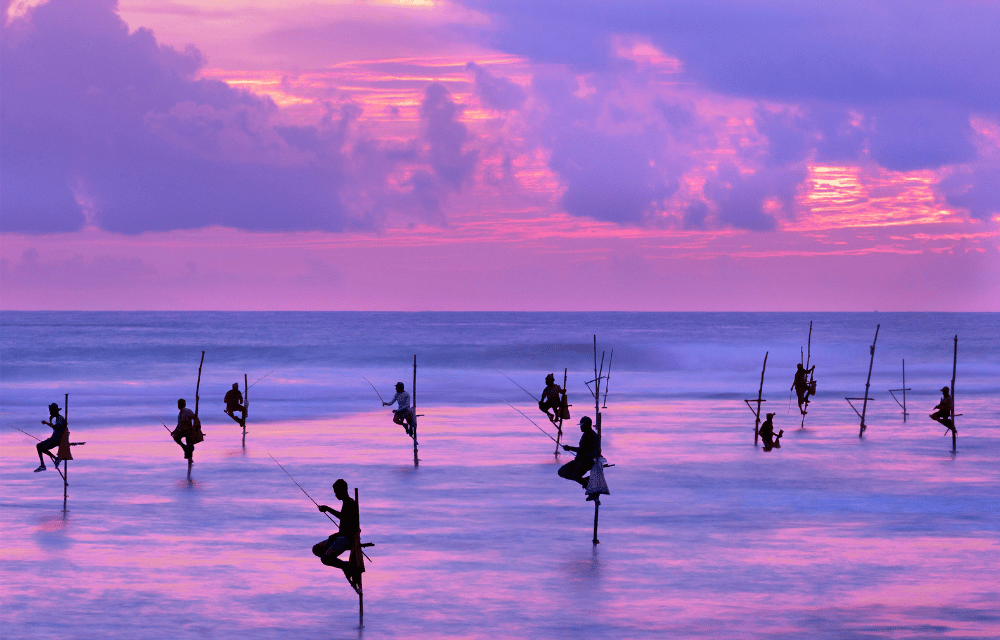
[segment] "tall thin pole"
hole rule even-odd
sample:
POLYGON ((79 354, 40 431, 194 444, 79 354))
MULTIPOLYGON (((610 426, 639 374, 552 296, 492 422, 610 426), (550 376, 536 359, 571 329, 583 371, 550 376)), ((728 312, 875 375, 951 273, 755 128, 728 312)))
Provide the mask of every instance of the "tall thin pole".
POLYGON ((418 455, 417 424, 416 384, 417 376, 417 357, 414 353, 413 366, 412 402, 413 428, 412 437, 413 441, 414 467, 418 466, 419 462, 418 455))
POLYGON ((757 401, 757 408, 755 414, 755 435, 754 440, 755 446, 757 446, 759 438, 760 415, 761 411, 762 395, 762 391, 766 367, 766 363, 769 353, 769 351, 765 353, 765 357, 763 363, 761 377, 757 401))
MULTIPOLYGON (((63 463, 64 495, 64 511, 65 511, 68 494, 68 464, 69 460, 64 460, 63 463)), ((64 396, 64 418, 66 421, 66 433, 69 434, 68 411, 68 392, 64 396)), ((68 435, 67 438, 68 443, 68 435)))
POLYGON ((200 388, 200 381, 204 359, 205 351, 201 351, 201 358, 198 371, 198 375, 196 387, 196 394, 195 415, 198 415, 200 396, 199 398, 200 388))
POLYGON ((243 432, 242 439, 242 446, 245 450, 246 427, 246 423, 248 412, 249 403, 248 398, 248 394, 247 375, 245 372, 244 377, 244 384, 243 417, 241 423, 243 432))
MULTIPOLYGON (((596 348, 596 335, 595 333, 593 350, 594 360, 595 382, 595 404, 596 428, 598 436, 597 458, 601 458, 601 436, 602 432, 600 406, 600 385, 601 380, 597 365, 596 348)), ((592 542, 594 545, 599 544, 598 534, 599 512, 600 501, 599 496, 594 500, 595 509, 594 516, 593 537, 592 542)), ((602 357, 602 370, 603 368, 603 355, 602 357)))
MULTIPOLYGON (((363 572, 359 571, 357 575, 357 590, 359 597, 359 628, 363 628, 363 595, 362 580, 363 572)), ((357 550, 359 553, 355 556, 359 565, 363 565, 363 560, 361 556, 363 552, 360 546, 360 525, 359 530, 356 534, 357 538, 355 543, 359 545, 357 550)), ((358 505, 359 497, 358 488, 356 487, 354 491, 355 493, 355 503, 358 505)), ((360 511, 359 505, 358 510, 360 514, 360 511)), ((355 566, 355 570, 359 569, 355 566)))
POLYGON ((814 322, 810 321, 808 336, 807 347, 807 354, 805 367, 808 371, 809 367, 811 358, 811 335, 814 322))
POLYGON ((561 406, 559 408, 559 420, 556 424, 557 428, 557 435, 554 455, 558 456, 560 452, 560 442, 562 434, 563 416, 563 411, 568 401, 567 398, 567 390, 568 368, 564 368, 564 375, 563 394, 561 406))
POLYGON ((906 399, 905 374, 905 359, 902 359, 902 380, 903 386, 902 390, 903 404, 903 412, 904 424, 907 420, 906 399))
POLYGON ((955 410, 955 389, 957 369, 957 349, 958 337, 956 333, 954 340, 953 365, 953 373, 951 383, 952 409, 951 408, 952 436, 953 452, 957 451, 957 427, 955 424, 955 419, 956 415, 955 410))
POLYGON ((863 437, 863 434, 867 428, 865 423, 866 409, 868 400, 871 374, 873 365, 876 342, 880 326, 880 324, 877 324, 875 335, 870 350, 870 363, 868 375, 866 382, 865 395, 863 401, 863 407, 861 415, 861 420, 859 433, 859 437, 863 437))

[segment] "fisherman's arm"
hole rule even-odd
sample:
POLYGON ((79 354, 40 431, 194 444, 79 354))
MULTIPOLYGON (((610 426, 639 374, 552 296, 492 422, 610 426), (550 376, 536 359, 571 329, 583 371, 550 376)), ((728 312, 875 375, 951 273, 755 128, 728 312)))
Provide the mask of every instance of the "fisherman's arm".
POLYGON ((330 507, 326 505, 318 505, 318 510, 321 512, 331 513, 332 514, 339 518, 341 517, 341 512, 330 507))

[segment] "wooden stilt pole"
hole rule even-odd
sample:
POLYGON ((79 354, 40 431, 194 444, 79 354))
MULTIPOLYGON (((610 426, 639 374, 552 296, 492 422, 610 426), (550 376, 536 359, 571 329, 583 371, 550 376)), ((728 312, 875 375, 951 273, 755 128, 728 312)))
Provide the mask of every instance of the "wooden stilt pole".
MULTIPOLYGON (((362 580, 363 572, 358 572, 357 577, 357 590, 359 598, 359 629, 364 627, 363 618, 363 595, 362 580)), ((363 565, 363 551, 360 545, 360 529, 357 534, 358 553, 357 556, 358 562, 363 565)), ((357 486, 354 491, 355 493, 355 501, 360 514, 359 501, 359 492, 357 486)))
MULTIPOLYGON (((805 366, 806 371, 810 369, 811 353, 811 335, 814 322, 810 321, 807 343, 807 352, 805 366)), ((809 398, 809 389, 811 389, 813 378, 813 376, 811 372, 807 388, 807 393, 804 405, 805 410, 808 410, 809 398)), ((801 414, 800 430, 804 428, 805 413, 801 414)))
POLYGON ((957 427, 955 423, 956 412, 955 407, 955 388, 957 369, 957 349, 958 337, 956 333, 954 340, 953 363, 953 373, 951 383, 952 409, 951 411, 952 431, 952 451, 954 454, 957 450, 957 427))
POLYGON ((415 353, 413 363, 413 377, 411 405, 411 411, 413 418, 413 427, 412 431, 413 447, 413 453, 414 465, 416 468, 419 464, 418 451, 417 426, 416 384, 417 376, 417 358, 415 353))
MULTIPOLYGON (((196 387, 195 409, 194 411, 196 419, 198 417, 200 398, 200 382, 205 354, 204 349, 201 353, 201 357, 199 365, 196 387)), ((190 481, 191 469, 193 461, 194 446, 191 444, 191 458, 188 459, 188 471, 187 476, 190 481)))
POLYGON ((893 398, 902 409, 904 424, 907 420, 908 414, 906 407, 906 391, 911 390, 911 389, 905 387, 905 358, 902 361, 902 377, 903 387, 900 389, 890 389, 889 391, 893 398), (895 395, 895 391, 902 391, 902 403, 895 395))
MULTIPOLYGON (((562 435, 563 417, 563 406, 560 406, 559 411, 559 420, 556 424, 557 428, 557 433, 556 444, 554 454, 557 458, 560 453, 561 444, 560 443, 562 435)), ((566 401, 567 395, 567 390, 568 368, 564 368, 563 400, 566 401)))
POLYGON ((247 375, 245 372, 244 377, 244 395, 243 404, 244 404, 241 423, 243 433, 242 436, 242 447, 245 451, 246 426, 246 422, 248 414, 248 405, 249 407, 248 394, 247 375))
MULTIPOLYGON (((755 411, 752 406, 751 409, 755 415, 754 442, 755 446, 758 445, 761 408, 761 403, 767 400, 762 399, 762 391, 766 366, 766 362, 770 351, 766 352, 762 367, 761 379, 759 388, 758 397, 756 401, 757 406, 755 411)), ((745 401, 749 407, 751 401, 747 399, 745 401)))
MULTIPOLYGON (((68 466, 69 460, 63 460, 63 472, 62 474, 64 482, 64 510, 65 512, 68 496, 68 466)), ((66 431, 69 432, 68 411, 68 392, 64 396, 64 418, 66 421, 66 431)))
POLYGON ((868 400, 871 374, 873 366, 874 356, 878 333, 881 324, 877 324, 876 332, 870 350, 870 363, 868 375, 866 382, 866 386, 859 433, 859 437, 862 437, 867 427, 865 423, 866 411, 868 400))
MULTIPOLYGON (((594 359, 595 381, 595 419, 598 438, 597 457, 601 457, 602 424, 600 409, 600 397, 601 375, 598 371, 596 353, 596 335, 595 333, 593 351, 594 359)), ((592 545, 599 545, 598 532, 600 497, 598 496, 594 501, 594 523, 592 545)), ((601 369, 603 369, 603 354, 602 359, 601 369)))
POLYGON ((855 412, 860 418, 859 438, 862 438, 867 427, 865 421, 867 404, 869 400, 869 393, 870 381, 874 358, 875 349, 880 326, 878 323, 872 345, 870 347, 870 354, 871 356, 868 376, 866 381, 865 394, 863 398, 845 398, 855 412), (858 412, 851 401, 853 400, 863 400, 862 412, 858 412))
POLYGON ((195 415, 197 416, 199 411, 200 391, 200 381, 205 354, 205 351, 201 351, 201 359, 199 365, 196 387, 195 415))

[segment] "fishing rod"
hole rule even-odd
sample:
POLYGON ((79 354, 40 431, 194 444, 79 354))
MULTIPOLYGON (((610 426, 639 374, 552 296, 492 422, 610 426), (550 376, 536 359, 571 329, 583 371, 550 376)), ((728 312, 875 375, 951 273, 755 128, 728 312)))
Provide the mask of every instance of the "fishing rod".
MULTIPOLYGON (((269 453, 268 454, 277 465, 278 465, 301 491, 312 501, 315 506, 319 507, 318 503, 308 494, 305 490, 275 458, 269 453)), ((336 524, 332 517, 328 512, 323 512, 330 520, 336 524)))
POLYGON ((39 441, 41 441, 41 439, 32 434, 29 433, 18 428, 13 426, 13 425, 8 424, 7 426, 11 428, 19 431, 39 441))
POLYGON ((526 393, 533 399, 537 402, 541 401, 526 389, 514 380, 501 371, 497 370, 502 375, 512 382, 526 393))
POLYGON ((386 404, 379 393, 375 387, 366 377, 363 376, 361 377, 367 381, 376 393, 380 400, 383 404, 384 405, 386 404))
POLYGON ((160 418, 161 423, 171 436, 173 436, 173 431, 170 430, 160 418))
POLYGON ((275 371, 276 370, 272 370, 260 378, 247 388, 247 391, 250 387, 251 388, 269 375, 275 371))
POLYGON ((529 417, 520 410, 515 407, 508 402, 508 406, 517 411, 534 425, 544 434, 550 439, 559 444, 557 440, 550 435, 529 417))

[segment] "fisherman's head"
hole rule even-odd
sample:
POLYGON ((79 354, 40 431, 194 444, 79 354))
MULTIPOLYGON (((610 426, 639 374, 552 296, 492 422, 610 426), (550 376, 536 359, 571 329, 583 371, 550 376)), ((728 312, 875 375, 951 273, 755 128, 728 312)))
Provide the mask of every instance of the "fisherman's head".
POLYGON ((803 364, 802 363, 798 363, 797 365, 797 369, 799 370, 803 370, 804 368, 803 364))
POLYGON ((554 375, 551 373, 545 377, 545 380, 546 384, 554 384, 554 379, 555 381, 554 375))
POLYGON ((945 394, 951 393, 950 392, 950 388, 946 386, 941 388, 941 392, 945 394))
POLYGON ((767 413, 766 416, 767 419, 769 419, 773 418, 776 414, 774 413, 767 413))
POLYGON ((397 382, 395 386, 396 391, 398 392, 402 392, 405 388, 403 383, 401 382, 397 382))
POLYGON ((583 416, 580 420, 579 424, 581 431, 586 431, 592 429, 592 420, 587 416, 583 416))
POLYGON ((339 479, 334 482, 332 486, 335 494, 337 498, 343 500, 344 498, 349 497, 348 490, 348 485, 346 481, 342 479, 339 479))
POLYGON ((50 416, 56 416, 58 415, 60 410, 59 406, 55 403, 53 403, 48 406, 48 408, 50 412, 50 416))
POLYGON ((234 390, 238 390, 239 388, 239 387, 238 383, 233 383, 232 388, 234 390))
POLYGON ((182 398, 183 399, 178 399, 177 403, 178 409, 184 409, 186 406, 186 400, 182 398))

